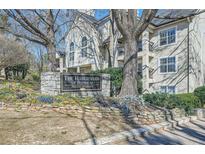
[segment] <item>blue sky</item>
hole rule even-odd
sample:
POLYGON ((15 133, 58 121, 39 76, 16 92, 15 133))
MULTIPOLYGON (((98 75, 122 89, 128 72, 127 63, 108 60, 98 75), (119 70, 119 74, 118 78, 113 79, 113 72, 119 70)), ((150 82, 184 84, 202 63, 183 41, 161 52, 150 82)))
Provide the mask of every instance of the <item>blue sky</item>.
MULTIPOLYGON (((97 20, 98 18, 98 20, 103 18, 104 17, 109 14, 109 9, 96 9, 95 16, 97 20)), ((138 13, 140 17, 141 16, 143 9, 138 9, 138 13)))
POLYGON ((109 14, 109 9, 96 9, 95 12, 95 16, 97 20, 98 18, 98 20, 103 18, 104 17, 109 14))

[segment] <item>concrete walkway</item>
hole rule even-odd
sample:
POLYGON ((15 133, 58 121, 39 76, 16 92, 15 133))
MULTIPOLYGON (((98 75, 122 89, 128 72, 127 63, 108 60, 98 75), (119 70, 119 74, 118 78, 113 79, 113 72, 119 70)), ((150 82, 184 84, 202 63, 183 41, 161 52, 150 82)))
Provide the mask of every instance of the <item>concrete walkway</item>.
POLYGON ((197 120, 191 121, 187 123, 179 125, 172 129, 169 129, 158 132, 160 133, 155 133, 149 134, 143 137, 138 137, 131 139, 130 138, 122 141, 111 143, 112 144, 121 144, 140 145, 148 145, 146 144, 153 145, 161 144, 164 145, 181 145, 186 144, 190 145, 197 144, 205 144, 205 119, 199 119, 201 120, 197 120))

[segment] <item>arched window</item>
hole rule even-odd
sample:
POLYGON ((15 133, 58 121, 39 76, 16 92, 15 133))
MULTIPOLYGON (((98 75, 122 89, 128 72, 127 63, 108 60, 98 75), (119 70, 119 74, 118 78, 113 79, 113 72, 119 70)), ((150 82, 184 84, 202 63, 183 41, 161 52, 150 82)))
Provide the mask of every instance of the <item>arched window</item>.
POLYGON ((84 37, 82 39, 82 47, 86 47, 87 45, 87 39, 88 38, 84 37))
POLYGON ((70 51, 74 51, 74 43, 72 41, 70 44, 70 51))
POLYGON ((74 61, 74 43, 72 41, 70 44, 70 51, 69 58, 70 56, 70 61, 74 61))
POLYGON ((87 57, 87 38, 85 37, 82 38, 82 42, 81 55, 83 57, 87 57))

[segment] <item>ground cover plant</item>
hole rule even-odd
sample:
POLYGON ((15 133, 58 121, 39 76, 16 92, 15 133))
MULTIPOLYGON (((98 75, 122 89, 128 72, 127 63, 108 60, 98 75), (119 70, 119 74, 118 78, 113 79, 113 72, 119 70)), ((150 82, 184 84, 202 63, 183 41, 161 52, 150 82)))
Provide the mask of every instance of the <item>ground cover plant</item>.
POLYGON ((29 82, 5 81, 1 81, 0 86, 0 102, 15 104, 23 104, 21 103, 35 104, 39 103, 44 104, 51 104, 57 106, 62 106, 67 104, 80 105, 89 105, 94 102, 94 99, 91 97, 74 97, 68 94, 63 94, 55 96, 43 95, 41 94, 39 90, 35 90, 35 83, 29 82))

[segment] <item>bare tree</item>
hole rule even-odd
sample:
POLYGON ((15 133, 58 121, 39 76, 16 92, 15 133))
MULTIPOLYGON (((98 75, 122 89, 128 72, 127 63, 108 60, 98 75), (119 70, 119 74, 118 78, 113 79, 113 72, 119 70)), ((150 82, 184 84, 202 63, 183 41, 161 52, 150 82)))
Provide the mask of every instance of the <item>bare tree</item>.
POLYGON ((14 66, 19 64, 23 64, 28 62, 28 53, 24 46, 19 43, 18 43, 14 40, 6 38, 5 37, 1 35, 0 38, 0 47, 1 45, 0 52, 0 70, 9 66, 14 66))
POLYGON ((116 25, 123 37, 124 48, 125 52, 124 62, 123 75, 123 81, 120 94, 118 95, 121 96, 132 95, 136 95, 138 94, 137 85, 137 76, 138 78, 137 71, 137 62, 138 64, 137 57, 138 59, 137 50, 137 41, 142 33, 148 26, 158 11, 154 9, 149 9, 147 10, 143 10, 142 16, 140 17, 137 16, 137 10, 112 10, 112 13, 114 18, 116 22, 116 25))
POLYGON ((22 38, 41 45, 47 48, 48 53, 49 65, 49 71, 56 71, 56 51, 62 49, 62 43, 64 40, 66 36, 68 30, 68 26, 71 21, 69 17, 69 11, 67 10, 54 10, 48 9, 50 10, 3 10, 3 16, 8 16, 7 20, 8 18, 6 25, 5 23, 0 25, 0 29, 17 37, 22 38))
POLYGON ((39 75, 39 77, 42 72, 43 72, 45 64, 45 58, 44 54, 46 54, 42 51, 44 51, 42 47, 41 46, 37 48, 36 58, 36 62, 37 70, 39 75))

